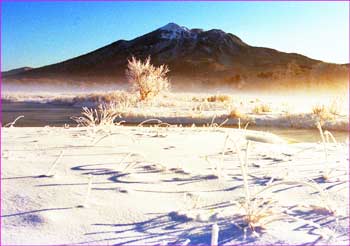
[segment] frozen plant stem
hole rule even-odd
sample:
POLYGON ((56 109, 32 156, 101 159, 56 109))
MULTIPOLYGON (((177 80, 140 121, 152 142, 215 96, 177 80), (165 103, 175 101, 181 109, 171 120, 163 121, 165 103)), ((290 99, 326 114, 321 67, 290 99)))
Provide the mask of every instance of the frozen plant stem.
POLYGON ((63 155, 63 152, 65 151, 62 150, 59 155, 53 163, 51 167, 45 176, 48 177, 54 177, 55 175, 55 173, 52 173, 55 168, 61 159, 63 155))
POLYGON ((143 124, 154 121, 158 123, 158 124, 162 123, 162 121, 158 119, 148 119, 144 121, 137 125, 139 127, 143 126, 143 124))
POLYGON ((330 136, 335 144, 336 144, 336 141, 334 137, 329 131, 325 131, 323 132, 320 122, 317 123, 317 128, 319 129, 321 137, 323 144, 325 155, 325 159, 326 165, 328 170, 323 174, 323 178, 326 180, 330 179, 330 176, 334 169, 331 169, 331 168, 328 161, 328 153, 326 144, 326 140, 328 144, 329 142, 329 138, 330 136), (326 139, 325 137, 326 135, 326 139))
POLYGON ((317 127, 320 133, 320 134, 323 144, 325 155, 325 160, 327 164, 328 162, 328 154, 326 146, 325 138, 324 133, 321 126, 320 122, 317 122, 317 127))
POLYGON ((248 166, 248 157, 250 145, 250 141, 248 140, 246 145, 245 158, 245 167, 247 170, 248 166))
POLYGON ((216 116, 217 115, 214 115, 211 122, 210 126, 213 127, 216 116))
POLYGON ((222 153, 220 164, 219 166, 216 166, 216 170, 217 174, 219 177, 220 178, 222 174, 222 168, 224 160, 224 154, 225 156, 227 142, 229 138, 229 135, 227 135, 225 139, 223 148, 222 153))
POLYGON ((15 123, 20 119, 24 117, 23 115, 19 116, 14 120, 14 121, 9 123, 4 126, 6 127, 10 127, 10 128, 14 127, 15 123))
POLYGON ((211 246, 216 246, 218 245, 219 229, 218 225, 216 223, 212 225, 212 229, 211 242, 211 246))
MULTIPOLYGON (((241 151, 236 142, 237 141, 233 141, 235 147, 239 158, 240 165, 243 178, 244 187, 245 195, 246 195, 245 198, 247 204, 250 200, 250 195, 248 183, 248 179, 247 166, 244 162, 242 156, 241 151)), ((248 147, 249 146, 247 142, 247 149, 248 147)), ((248 149, 247 150, 248 152, 248 149)))
POLYGON ((89 199, 91 191, 92 184, 93 178, 94 177, 90 174, 89 173, 88 180, 88 185, 86 194, 85 199, 83 204, 78 207, 80 207, 85 208, 83 207, 87 208, 88 206, 89 199))
POLYGON ((332 133, 326 130, 325 132, 324 130, 324 134, 326 137, 327 143, 329 143, 329 138, 331 138, 334 144, 337 144, 337 142, 335 138, 332 133))
POLYGON ((181 244, 184 245, 189 245, 191 241, 189 240, 191 239, 187 239, 181 244))
MULTIPOLYGON (((126 165, 124 169, 123 168, 122 172, 125 172, 130 168, 136 165, 138 163, 136 162, 131 162, 130 164, 126 165)), ((131 152, 121 160, 118 166, 122 165, 124 162, 125 161, 133 155, 131 152)))

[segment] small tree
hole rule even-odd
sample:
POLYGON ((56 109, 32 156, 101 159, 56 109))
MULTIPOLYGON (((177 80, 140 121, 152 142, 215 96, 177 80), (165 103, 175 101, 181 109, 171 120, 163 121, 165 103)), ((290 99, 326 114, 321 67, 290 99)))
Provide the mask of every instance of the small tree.
POLYGON ((166 75, 169 71, 168 66, 166 65, 162 65, 158 67, 155 66, 150 63, 150 56, 143 62, 141 60, 137 60, 134 56, 130 59, 132 60, 128 60, 128 67, 126 71, 126 75, 129 82, 132 84, 133 90, 138 92, 140 96, 140 100, 146 100, 153 97, 157 96, 160 92, 165 91, 169 89, 169 81, 166 75))

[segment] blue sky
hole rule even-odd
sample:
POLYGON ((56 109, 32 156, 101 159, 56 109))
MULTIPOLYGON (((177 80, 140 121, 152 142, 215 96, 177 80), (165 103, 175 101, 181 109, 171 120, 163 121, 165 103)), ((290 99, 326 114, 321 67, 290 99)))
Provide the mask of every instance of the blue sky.
POLYGON ((189 28, 218 29, 233 33, 250 45, 274 48, 281 51, 301 53, 312 58, 323 60, 328 62, 343 63, 349 62, 349 3, 344 2, 216 2, 2 2, 1 33, 2 37, 1 50, 2 67, 3 71, 23 66, 37 67, 57 62, 80 55, 98 48, 120 39, 129 40, 158 28, 170 22, 174 22, 189 28))

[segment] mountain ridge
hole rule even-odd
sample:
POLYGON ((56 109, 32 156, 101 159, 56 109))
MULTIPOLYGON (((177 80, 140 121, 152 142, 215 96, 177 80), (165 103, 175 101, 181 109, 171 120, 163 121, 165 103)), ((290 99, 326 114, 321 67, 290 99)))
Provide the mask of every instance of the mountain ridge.
POLYGON ((155 65, 167 64, 171 71, 169 75, 175 83, 181 83, 181 80, 190 80, 194 83, 211 85, 223 83, 235 86, 246 86, 254 83, 267 82, 263 80, 285 80, 286 78, 295 80, 297 84, 303 84, 302 80, 320 80, 326 75, 328 84, 340 78, 344 79, 348 74, 341 65, 329 63, 314 59, 295 53, 288 53, 269 48, 250 46, 235 35, 218 29, 205 30, 196 28, 192 29, 172 23, 168 24, 155 30, 130 40, 119 40, 100 48, 82 55, 57 63, 13 74, 3 76, 6 81, 14 81, 57 80, 101 82, 112 81, 125 82, 124 75, 128 59, 134 56, 140 59, 144 59, 149 56, 155 65))

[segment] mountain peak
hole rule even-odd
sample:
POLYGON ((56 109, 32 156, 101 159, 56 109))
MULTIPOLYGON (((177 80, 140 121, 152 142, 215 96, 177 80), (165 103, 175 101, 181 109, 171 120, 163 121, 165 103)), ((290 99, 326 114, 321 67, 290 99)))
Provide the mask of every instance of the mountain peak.
POLYGON ((161 29, 159 30, 170 31, 174 32, 183 31, 189 31, 188 28, 187 28, 183 26, 179 26, 178 24, 171 22, 166 25, 158 29, 161 29))
POLYGON ((192 39, 197 37, 197 32, 191 32, 193 31, 187 28, 188 27, 180 26, 175 23, 168 23, 168 24, 158 29, 159 30, 162 32, 161 37, 161 38, 166 39, 175 39, 188 38, 192 38, 192 39))

